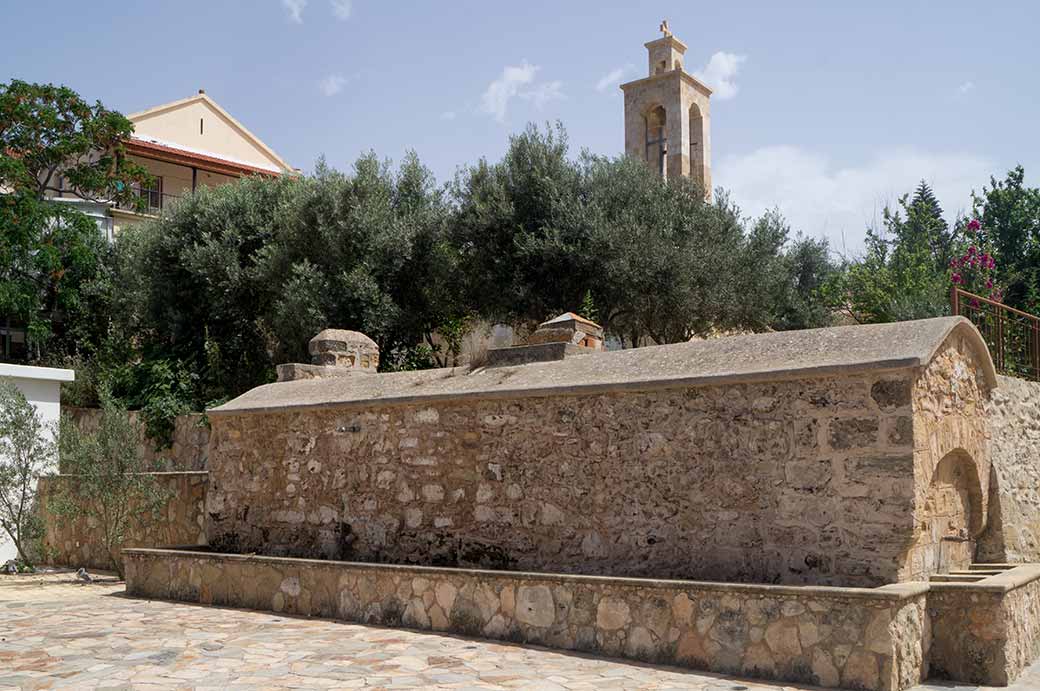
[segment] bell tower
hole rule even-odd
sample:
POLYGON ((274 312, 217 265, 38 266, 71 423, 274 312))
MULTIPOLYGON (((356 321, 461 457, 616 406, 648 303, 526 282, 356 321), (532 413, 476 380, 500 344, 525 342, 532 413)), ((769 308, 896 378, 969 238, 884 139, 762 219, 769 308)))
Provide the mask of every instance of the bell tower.
POLYGON ((703 187, 706 197, 711 197, 710 150, 710 118, 709 101, 712 90, 684 70, 683 61, 687 46, 670 32, 666 19, 660 26, 662 37, 644 44, 648 51, 648 76, 619 86, 624 93, 625 153, 642 160, 653 170, 666 178, 689 176, 703 187))

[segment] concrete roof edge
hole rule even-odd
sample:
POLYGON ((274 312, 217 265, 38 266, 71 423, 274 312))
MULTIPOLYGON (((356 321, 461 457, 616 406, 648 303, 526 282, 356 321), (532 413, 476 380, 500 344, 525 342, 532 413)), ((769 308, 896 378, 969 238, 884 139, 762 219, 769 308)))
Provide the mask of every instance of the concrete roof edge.
MULTIPOLYGON (((847 365, 829 365, 781 370, 775 369, 719 375, 707 375, 574 385, 521 387, 427 394, 397 395, 338 401, 319 401, 265 406, 227 407, 232 401, 206 411, 208 415, 217 417, 250 413, 274 413, 322 407, 326 408, 369 407, 375 405, 405 405, 413 403, 453 400, 492 400, 539 397, 549 395, 561 395, 578 396, 620 391, 631 392, 662 389, 779 381, 850 373, 847 365)), ((888 372, 911 369, 923 366, 919 357, 867 362, 855 368, 854 372, 888 372)))
POLYGON ((69 369, 0 363, 0 377, 7 377, 64 382, 75 380, 75 370, 69 369))
POLYGON ((372 375, 364 378, 343 377, 267 384, 248 391, 210 412, 216 416, 246 412, 272 412, 323 407, 365 407, 451 400, 457 401, 592 395, 603 393, 714 386, 854 375, 923 369, 954 336, 966 338, 965 347, 977 355, 975 359, 987 386, 996 386, 997 379, 982 338, 965 318, 943 317, 918 321, 742 335, 612 352, 598 352, 558 361, 477 369, 452 368, 372 375))

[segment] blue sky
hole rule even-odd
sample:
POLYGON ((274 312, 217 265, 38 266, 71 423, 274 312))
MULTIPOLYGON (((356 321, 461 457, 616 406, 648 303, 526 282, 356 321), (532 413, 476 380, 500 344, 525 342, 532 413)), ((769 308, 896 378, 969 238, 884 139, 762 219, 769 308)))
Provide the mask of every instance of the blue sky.
POLYGON ((798 231, 830 238, 836 250, 860 248, 865 227, 879 217, 881 208, 923 178, 933 184, 950 217, 968 208, 970 190, 1022 162, 1033 185, 1040 181, 1040 139, 1037 135, 1040 2, 716 2, 608 2, 604 0, 408 2, 363 0, 276 0, 136 3, 0 0, 0 14, 7 26, 0 54, 0 77, 62 83, 125 113, 185 97, 202 88, 294 165, 309 171, 319 155, 345 170, 363 150, 397 160, 410 148, 444 181, 462 164, 502 155, 510 136, 530 121, 562 120, 575 148, 616 155, 623 147, 622 99, 616 83, 645 76, 645 42, 655 38, 662 17, 689 47, 685 63, 717 88, 712 100, 713 174, 749 215, 777 205, 798 231))

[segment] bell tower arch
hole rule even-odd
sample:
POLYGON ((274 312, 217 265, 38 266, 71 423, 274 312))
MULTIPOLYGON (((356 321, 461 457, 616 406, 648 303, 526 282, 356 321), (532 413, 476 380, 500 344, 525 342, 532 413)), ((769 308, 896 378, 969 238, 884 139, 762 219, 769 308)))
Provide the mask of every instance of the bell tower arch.
POLYGON ((710 147, 710 89, 684 70, 683 61, 687 46, 670 32, 666 21, 661 24, 662 37, 644 44, 648 52, 648 76, 619 86, 624 93, 625 153, 641 160, 665 179, 687 175, 702 187, 707 198, 711 196, 710 147))

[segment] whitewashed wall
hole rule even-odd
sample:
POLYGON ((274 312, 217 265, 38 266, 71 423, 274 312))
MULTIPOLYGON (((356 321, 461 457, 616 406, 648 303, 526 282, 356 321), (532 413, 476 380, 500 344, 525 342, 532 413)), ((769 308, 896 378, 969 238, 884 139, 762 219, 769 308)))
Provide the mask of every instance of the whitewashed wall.
MULTIPOLYGON (((75 374, 74 370, 6 364, 0 363, 0 377, 12 380, 41 415, 45 425, 56 427, 61 415, 60 400, 60 388, 61 382, 74 380, 75 374)), ((4 534, 0 534, 0 565, 16 556, 15 546, 4 534)))

